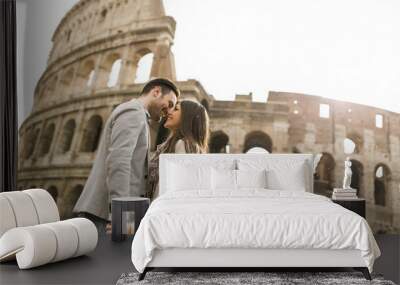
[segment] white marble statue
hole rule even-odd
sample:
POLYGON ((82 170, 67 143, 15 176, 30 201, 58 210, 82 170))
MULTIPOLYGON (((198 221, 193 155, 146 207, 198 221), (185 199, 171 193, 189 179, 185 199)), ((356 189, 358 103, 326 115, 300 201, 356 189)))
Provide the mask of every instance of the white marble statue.
POLYGON ((352 172, 351 168, 352 162, 351 162, 349 157, 347 157, 345 163, 345 167, 343 183, 343 189, 353 189, 350 187, 351 183, 352 172))

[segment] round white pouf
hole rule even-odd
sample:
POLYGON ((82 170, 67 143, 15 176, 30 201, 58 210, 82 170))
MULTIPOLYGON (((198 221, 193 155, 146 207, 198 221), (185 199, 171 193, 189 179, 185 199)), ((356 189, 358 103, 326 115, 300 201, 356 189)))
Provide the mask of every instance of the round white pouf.
POLYGON ((1 193, 1 196, 5 197, 9 202, 15 216, 16 224, 17 227, 31 226, 39 223, 38 216, 34 205, 32 200, 29 195, 23 192, 19 191, 12 191, 10 192, 5 192, 1 193))
POLYGON ((85 218, 74 218, 64 221, 70 223, 76 230, 78 234, 79 241, 78 248, 74 256, 74 257, 82 255, 87 253, 95 249, 97 245, 98 239, 98 232, 96 227, 93 222, 85 218))
POLYGON ((57 248, 56 253, 54 257, 50 262, 55 262, 73 257, 76 252, 78 248, 78 233, 72 228, 71 224, 66 221, 57 222, 44 224, 43 223, 43 227, 46 227, 52 230, 56 237, 57 241, 57 248))
POLYGON ((0 237, 6 232, 10 229, 15 228, 16 226, 16 222, 13 210, 10 203, 7 198, 3 197, 5 196, 0 195, 0 237))
POLYGON ((51 262, 56 253, 57 247, 57 242, 56 237, 52 230, 40 225, 35 226, 15 228, 8 231, 4 234, 0 240, 0 259, 6 259, 15 254, 19 268, 22 269, 26 269, 42 265, 51 262))
POLYGON ((30 196, 35 206, 39 221, 39 224, 54 222, 60 220, 60 218, 57 206, 52 196, 46 190, 42 189, 30 189, 22 191, 22 192, 30 196))
POLYGON ((83 218, 77 218, 69 220, 61 221, 27 227, 19 227, 8 230, 0 239, 0 261, 7 260, 16 255, 17 262, 20 269, 26 269, 82 255, 88 253, 96 248, 98 240, 98 233, 96 227, 90 220, 83 218))

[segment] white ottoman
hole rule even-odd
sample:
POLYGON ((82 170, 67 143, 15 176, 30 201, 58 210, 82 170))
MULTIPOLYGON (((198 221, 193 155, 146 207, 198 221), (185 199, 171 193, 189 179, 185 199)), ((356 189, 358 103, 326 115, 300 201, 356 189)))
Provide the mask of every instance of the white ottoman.
POLYGON ((95 225, 90 220, 83 218, 76 218, 63 221, 59 221, 59 215, 57 207, 52 197, 46 190, 40 189, 29 189, 31 190, 7 192, 0 193, 0 262, 16 258, 18 265, 20 269, 26 269, 86 254, 95 249, 98 241, 98 233, 95 225))

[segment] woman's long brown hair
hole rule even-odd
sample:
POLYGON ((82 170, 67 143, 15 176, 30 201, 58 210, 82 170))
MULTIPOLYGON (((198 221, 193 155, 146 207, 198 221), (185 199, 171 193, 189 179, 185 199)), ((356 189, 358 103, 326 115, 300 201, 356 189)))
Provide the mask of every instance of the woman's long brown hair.
POLYGON ((186 153, 208 153, 209 125, 209 118, 206 110, 203 105, 197 102, 189 100, 183 100, 178 102, 181 108, 181 122, 177 130, 171 133, 165 143, 164 153, 175 153, 175 146, 178 140, 183 139, 185 146, 186 153))

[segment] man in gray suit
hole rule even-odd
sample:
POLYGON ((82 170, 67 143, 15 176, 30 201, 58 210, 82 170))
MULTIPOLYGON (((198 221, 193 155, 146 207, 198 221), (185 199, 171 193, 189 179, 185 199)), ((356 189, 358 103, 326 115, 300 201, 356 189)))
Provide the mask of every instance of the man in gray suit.
POLYGON ((106 222, 109 218, 110 210, 109 204, 112 198, 118 197, 139 196, 145 194, 145 177, 147 173, 147 158, 150 141, 148 119, 158 121, 173 110, 179 96, 179 90, 173 82, 162 78, 150 80, 143 88, 140 97, 121 104, 114 109, 106 123, 102 135, 96 157, 90 174, 81 195, 74 208, 74 212, 83 213, 94 220, 106 222))

